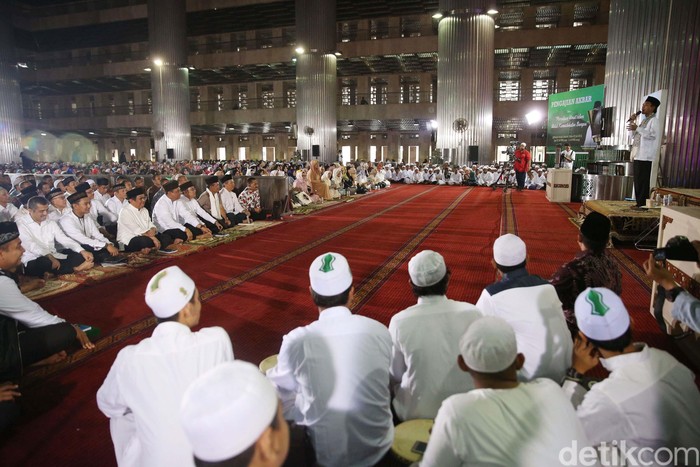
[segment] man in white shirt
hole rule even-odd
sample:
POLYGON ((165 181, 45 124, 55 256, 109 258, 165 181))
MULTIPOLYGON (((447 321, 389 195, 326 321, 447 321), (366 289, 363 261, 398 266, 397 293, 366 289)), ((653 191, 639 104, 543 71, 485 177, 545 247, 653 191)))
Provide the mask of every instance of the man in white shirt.
POLYGON ((633 208, 639 209, 645 206, 650 190, 652 164, 659 154, 659 145, 657 140, 661 137, 660 123, 656 114, 661 103, 658 99, 649 95, 641 107, 644 118, 638 126, 635 122, 637 115, 635 114, 630 117, 627 128, 631 133, 633 140, 632 150, 635 200, 636 204, 633 208))
POLYGON ((463 182, 463 176, 461 172, 461 171, 456 168, 454 168, 451 172, 449 180, 447 183, 450 185, 461 185, 463 182))
POLYGON ((191 181, 180 185, 181 197, 176 206, 177 211, 180 218, 184 223, 193 233, 196 238, 206 238, 217 234, 222 230, 222 226, 208 213, 204 210, 198 202, 196 196, 196 189, 191 181))
MULTIPOLYGON (((290 446, 289 426, 283 416, 282 405, 274 387, 261 373, 255 365, 239 360, 220 364, 197 379, 184 394, 180 412, 183 428, 192 446, 196 463, 200 465, 271 467, 280 467, 285 460, 290 446)), ((302 465, 312 465, 311 461, 302 465)))
POLYGON ((240 203, 234 190, 235 186, 233 179, 230 175, 226 175, 221 180, 223 187, 220 193, 221 202, 227 217, 229 220, 232 226, 246 221, 251 212, 245 210, 240 203))
POLYGON ((9 191, 7 187, 3 186, 0 186, 0 222, 9 221, 15 221, 15 218, 18 212, 18 210, 10 201, 9 191))
POLYGON ((41 277, 46 273, 65 274, 87 270, 94 266, 93 255, 84 249, 81 245, 64 234, 56 222, 48 219, 48 202, 43 198, 37 196, 28 201, 28 211, 29 215, 21 217, 18 221, 18 226, 23 246, 26 250, 22 256, 22 261, 25 275, 41 277), (59 252, 56 246, 57 241, 62 247, 69 249, 59 252))
POLYGON ((126 252, 139 252, 147 255, 153 248, 165 253, 177 251, 168 247, 173 243, 178 244, 183 242, 180 238, 173 240, 167 233, 158 233, 156 226, 152 221, 148 211, 145 207, 146 201, 146 195, 143 188, 135 188, 127 192, 128 205, 124 207, 120 213, 117 225, 117 240, 126 252))
POLYGON ((622 300, 611 290, 604 288, 586 288, 575 301, 575 313, 579 330, 572 367, 567 373, 564 388, 570 395, 588 437, 601 453, 611 459, 616 451, 634 460, 632 465, 698 465, 700 458, 691 452, 689 460, 667 458, 670 451, 697 448, 700 444, 700 393, 694 381, 696 375, 667 352, 632 341, 631 320, 622 300), (585 382, 585 373, 600 363, 611 373, 600 383, 585 382))
POLYGON ((17 225, 13 222, 0 222, 0 299, 0 321, 8 321, 16 326, 16 331, 0 334, 0 353, 3 357, 0 363, 0 381, 16 380, 21 376, 22 368, 38 363, 55 363, 66 358, 66 352, 79 345, 87 350, 95 347, 79 326, 68 323, 62 318, 50 314, 39 305, 23 295, 18 286, 16 271, 21 267, 21 259, 24 252, 17 225))
POLYGON ((401 421, 419 418, 434 419, 443 400, 451 395, 473 390, 473 381, 469 375, 458 370, 455 350, 468 325, 482 315, 473 304, 448 299, 446 295, 451 273, 446 267, 443 257, 434 251, 425 250, 412 257, 408 266, 411 287, 418 303, 394 315, 389 323, 389 331, 393 342, 391 372, 394 394, 393 409, 401 421))
POLYGON ((575 158, 575 152, 571 148, 570 143, 565 143, 564 148, 560 154, 560 167, 567 169, 573 169, 573 165, 575 158))
POLYGON ((79 243, 83 249, 92 253, 94 258, 94 263, 115 263, 123 261, 119 256, 119 251, 100 231, 97 223, 90 214, 91 204, 90 200, 86 192, 77 191, 71 195, 67 199, 71 206, 72 211, 61 218, 59 221, 60 226, 67 236, 79 243))
POLYGON ((113 195, 105 204, 106 208, 118 219, 119 214, 123 208, 127 204, 126 197, 126 192, 127 190, 125 184, 116 184, 113 188, 113 195))
POLYGON ((153 275, 146 288, 145 301, 159 321, 151 337, 121 350, 97 394, 97 406, 110 420, 110 428, 118 466, 164 466, 173 467, 193 465, 193 451, 180 424, 179 411, 183 395, 188 386, 200 375, 222 363, 234 360, 230 338, 223 328, 211 327, 192 332, 192 328, 198 325, 201 314, 201 303, 195 283, 178 266, 172 266, 153 275))
POLYGON ((71 210, 64 192, 59 189, 52 189, 46 196, 47 201, 51 204, 49 206, 48 219, 52 221, 57 222, 65 215, 69 213, 71 210))
POLYGON ((354 291, 352 274, 346 259, 338 253, 327 253, 315 258, 309 269, 311 296, 319 311, 319 319, 309 325, 295 329, 284 337, 276 366, 267 372, 267 376, 277 387, 284 405, 286 418, 306 427, 316 452, 317 463, 322 466, 368 466, 378 463, 390 449, 394 437, 389 390, 390 378, 391 338, 386 327, 374 320, 351 313, 347 306, 352 299, 354 291))
MULTIPOLYGON (((426 467, 477 466, 541 467, 562 465, 562 452, 575 446, 581 449, 590 448, 586 435, 571 404, 557 383, 547 379, 537 379, 530 382, 520 382, 517 374, 526 359, 518 350, 515 333, 508 323, 498 317, 482 317, 472 323, 460 341, 458 361, 461 369, 470 373, 476 388, 468 393, 450 396, 443 403, 436 418, 421 465, 426 467)), ((596 465, 594 458, 592 463, 584 465, 596 465)))
POLYGON ((188 241, 194 238, 192 231, 181 222, 177 208, 181 194, 177 180, 170 180, 163 184, 164 195, 159 198, 153 209, 152 219, 159 233, 165 233, 173 239, 178 239, 182 242, 188 241))
POLYGON ((205 183, 207 184, 207 188, 199 197, 197 201, 205 212, 211 215, 216 221, 219 224, 224 228, 231 226, 231 222, 226 215, 220 195, 221 185, 217 176, 212 176, 205 179, 205 183))
POLYGON ((108 191, 109 191, 109 179, 100 177, 102 178, 97 178, 96 183, 97 189, 96 187, 95 197, 100 199, 103 205, 106 205, 106 203, 110 198, 108 191))
POLYGON ((496 240, 493 247, 493 260, 497 271, 501 279, 485 288, 476 304, 477 308, 486 316, 497 316, 508 322, 514 330, 518 343, 518 348, 526 357, 524 365, 519 374, 520 381, 529 381, 536 378, 545 377, 560 383, 570 365, 573 344, 556 290, 550 283, 536 275, 530 275, 526 268, 526 247, 521 238, 507 233, 496 240))

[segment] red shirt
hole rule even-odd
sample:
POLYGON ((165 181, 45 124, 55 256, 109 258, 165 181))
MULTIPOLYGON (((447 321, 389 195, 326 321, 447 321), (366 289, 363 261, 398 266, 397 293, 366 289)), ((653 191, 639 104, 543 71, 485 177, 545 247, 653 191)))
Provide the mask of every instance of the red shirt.
POLYGON ((514 156, 515 161, 513 167, 516 172, 525 172, 529 169, 531 158, 530 152, 526 149, 516 149, 514 156))

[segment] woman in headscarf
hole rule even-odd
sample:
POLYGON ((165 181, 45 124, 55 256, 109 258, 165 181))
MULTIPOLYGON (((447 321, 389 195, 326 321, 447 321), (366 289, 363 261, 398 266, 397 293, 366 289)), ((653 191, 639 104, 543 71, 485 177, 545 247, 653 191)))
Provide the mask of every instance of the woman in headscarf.
POLYGON ((318 162, 315 158, 310 164, 310 169, 308 175, 309 184, 311 185, 312 192, 320 197, 321 199, 328 200, 332 199, 330 192, 329 186, 324 183, 321 179, 322 175, 322 171, 318 162))

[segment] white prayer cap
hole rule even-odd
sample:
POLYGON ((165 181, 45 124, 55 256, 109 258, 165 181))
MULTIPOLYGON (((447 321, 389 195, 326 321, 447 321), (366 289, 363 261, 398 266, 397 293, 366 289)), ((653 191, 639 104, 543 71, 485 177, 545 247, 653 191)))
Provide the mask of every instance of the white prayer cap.
POLYGON ((276 416, 278 404, 278 397, 274 387, 259 370, 256 366, 244 361, 237 360, 221 364, 203 374, 192 383, 183 395, 180 412, 182 426, 197 458, 207 462, 220 462, 237 456, 253 445, 270 425, 276 416))
POLYGON ((429 250, 424 250, 412 257, 408 265, 408 269, 411 281, 415 285, 419 287, 426 287, 434 285, 441 281, 444 277, 447 271, 444 259, 439 253, 429 250))
POLYGON ((96 184, 96 182, 92 179, 87 179, 86 182, 92 186, 95 186, 96 184))
POLYGON ((309 269, 309 275, 312 290, 318 294, 324 296, 335 296, 349 289, 353 281, 352 274, 348 263, 345 257, 337 253, 332 252, 328 252, 317 257, 312 263, 309 269))
POLYGON ((574 308, 578 327, 587 337, 598 341, 607 341, 615 339, 623 335, 630 328, 630 318, 627 310, 619 296, 607 288, 597 287, 586 289, 580 293, 575 302, 574 308))
POLYGON ((58 179, 54 181, 53 186, 54 188, 58 188, 58 185, 62 183, 63 183, 63 179, 58 179))
POLYGON ((482 373, 496 373, 504 370, 514 363, 517 353, 517 344, 515 334, 511 326, 501 318, 490 316, 477 318, 468 328, 459 342, 460 354, 468 367, 473 370, 482 373))
POLYGON ((494 260, 498 265, 507 267, 519 265, 525 261, 526 257, 526 246, 522 239, 515 235, 511 234, 506 234, 501 236, 494 242, 493 251, 493 256, 494 260))
POLYGON ((177 266, 172 266, 160 271, 151 278, 147 286, 145 294, 145 300, 147 304, 152 310, 155 316, 159 318, 167 318, 173 316, 185 307, 192 297, 196 288, 193 280, 188 276, 177 266))

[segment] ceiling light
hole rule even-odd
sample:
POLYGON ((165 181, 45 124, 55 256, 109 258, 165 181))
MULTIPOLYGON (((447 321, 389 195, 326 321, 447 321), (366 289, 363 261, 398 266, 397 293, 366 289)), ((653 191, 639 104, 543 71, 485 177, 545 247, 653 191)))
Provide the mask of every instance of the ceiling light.
POLYGON ((42 131, 41 136, 46 136, 47 134, 43 132, 42 131))
POLYGON ((540 122, 542 119, 542 115, 540 111, 536 110, 531 111, 525 115, 527 122, 531 125, 540 122))
POLYGON ((295 48, 295 52, 298 54, 303 54, 305 51, 304 47, 300 46, 299 46, 295 48))
POLYGON ((95 135, 95 132, 90 131, 89 134, 90 135, 95 135))
POLYGON ((337 50, 334 54, 336 55, 334 56, 341 56, 342 54, 342 52, 338 51, 337 50))
POLYGON ((433 20, 434 19, 441 19, 443 17, 443 13, 439 12, 438 12, 432 15, 433 20))
POLYGON ((195 67, 193 66, 189 66, 189 70, 195 70, 195 67))
POLYGON ((498 12, 496 9, 489 9, 487 12, 487 14, 491 15, 495 15, 499 13, 498 12))
POLYGON ((430 125, 432 129, 436 129, 438 128, 438 124, 437 120, 431 120, 430 123, 430 125))
POLYGON ((149 72, 151 72, 151 68, 150 67, 146 67, 145 69, 144 67, 144 71, 149 72))
POLYGON ((28 68, 28 65, 24 62, 18 62, 17 65, 20 68, 24 68, 24 69, 28 68))
POLYGON ((162 59, 158 58, 155 58, 153 61, 154 64, 159 67, 163 65, 164 64, 162 59))

